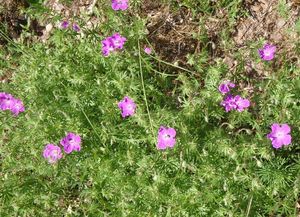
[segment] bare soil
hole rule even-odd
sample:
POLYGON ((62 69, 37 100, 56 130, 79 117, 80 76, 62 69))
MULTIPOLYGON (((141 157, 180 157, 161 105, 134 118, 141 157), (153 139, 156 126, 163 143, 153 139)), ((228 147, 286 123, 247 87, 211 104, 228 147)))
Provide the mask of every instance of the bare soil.
POLYGON ((163 59, 169 62, 177 62, 181 65, 186 65, 186 55, 196 53, 200 46, 199 41, 195 37, 195 33, 199 32, 199 27, 197 22, 193 19, 191 10, 182 6, 179 10, 175 12, 171 11, 170 5, 164 4, 157 0, 145 0, 143 4, 141 9, 143 17, 147 19, 147 23, 146 26, 149 33, 148 35, 148 39, 151 44, 154 48, 156 53, 163 59))
MULTIPOLYGON (((235 28, 235 32, 233 36, 235 47, 241 51, 244 60, 247 60, 244 68, 245 72, 248 76, 257 77, 259 80, 271 74, 274 68, 279 68, 283 65, 281 64, 290 62, 300 67, 300 61, 299 56, 296 51, 296 42, 300 40, 299 35, 295 30, 295 24, 300 15, 300 8, 297 1, 288 1, 284 6, 287 11, 284 11, 278 0, 244 0, 244 8, 248 11, 249 16, 238 20, 235 28), (268 69, 267 71, 262 62, 258 63, 254 62, 251 57, 251 52, 248 48, 249 42, 258 41, 263 40, 269 43, 277 45, 276 59, 273 66, 268 69)), ((226 53, 225 56, 224 61, 234 73, 240 63, 234 58, 232 53, 226 53)))
MULTIPOLYGON (((20 12, 21 9, 29 6, 26 0, 14 1, 16 0, 0 0, 0 23, 2 24, 0 27, 2 29, 7 28, 5 32, 7 33, 9 37, 13 38, 17 38, 21 35, 22 29, 21 25, 26 25, 27 23, 25 17, 20 12)), ((1 36, 0 39, 0 44, 4 44, 7 42, 1 36)))

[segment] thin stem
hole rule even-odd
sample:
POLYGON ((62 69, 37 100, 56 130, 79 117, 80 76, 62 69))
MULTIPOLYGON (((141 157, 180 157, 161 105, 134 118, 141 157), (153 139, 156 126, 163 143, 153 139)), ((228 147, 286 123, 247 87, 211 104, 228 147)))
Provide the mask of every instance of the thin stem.
POLYGON ((142 86, 143 90, 144 98, 146 106, 147 111, 150 124, 151 128, 151 130, 154 137, 154 134, 155 136, 153 127, 152 123, 152 119, 151 118, 148 104, 147 99, 145 88, 143 76, 142 66, 141 59, 140 43, 138 39, 138 43, 139 57, 139 63, 140 73, 142 86))
POLYGON ((149 55, 149 56, 158 61, 167 65, 171 66, 175 68, 177 68, 190 73, 193 74, 194 74, 196 73, 192 71, 176 65, 162 60, 155 57, 156 56, 149 55))
POLYGON ((246 217, 248 217, 250 213, 251 208, 252 204, 253 196, 252 194, 248 204, 247 209, 246 217))
MULTIPOLYGON (((156 70, 150 66, 151 70, 155 72, 156 73, 166 76, 175 77, 179 75, 177 74, 169 74, 160 72, 156 70)), ((146 64, 147 64, 148 67, 149 65, 149 64, 141 55, 141 60, 146 64)), ((125 49, 125 53, 129 55, 131 54, 126 50, 125 49)))
POLYGON ((97 132, 95 128, 86 114, 82 108, 81 109, 81 110, 88 122, 92 128, 93 130, 96 134, 100 141, 101 141, 101 137, 100 136, 97 132))

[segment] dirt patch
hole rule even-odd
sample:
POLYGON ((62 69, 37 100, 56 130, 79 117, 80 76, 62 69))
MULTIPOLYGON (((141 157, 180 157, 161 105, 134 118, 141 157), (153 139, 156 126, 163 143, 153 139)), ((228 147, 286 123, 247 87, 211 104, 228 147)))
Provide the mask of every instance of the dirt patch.
MULTIPOLYGON (((246 75, 255 79, 262 79, 270 75, 276 69, 280 69, 283 65, 283 63, 291 63, 300 66, 300 60, 296 50, 296 42, 299 41, 299 35, 295 30, 295 24, 299 17, 300 9, 297 1, 289 1, 285 2, 276 0, 244 0, 244 8, 248 11, 249 15, 248 17, 238 20, 233 38, 236 47, 242 55, 242 59, 245 60, 244 69, 246 75), (248 44, 259 40, 263 40, 269 43, 276 45, 277 49, 275 61, 272 61, 272 67, 266 68, 262 62, 254 62, 252 52, 249 48, 248 44)), ((230 52, 225 55, 224 61, 229 67, 233 74, 236 72, 241 63, 236 60, 230 52)))
MULTIPOLYGON (((103 17, 98 17, 92 13, 94 7, 102 8, 100 2, 98 6, 97 4, 97 0, 74 0, 67 2, 63 2, 60 0, 47 0, 43 5, 53 11, 53 14, 46 16, 44 21, 45 25, 49 27, 47 31, 47 29, 43 32, 43 36, 40 38, 44 43, 50 37, 50 33, 53 27, 60 28, 61 21, 68 21, 70 24, 75 23, 79 26, 81 30, 83 28, 88 29, 95 29, 101 23, 103 23, 103 17), (54 24, 52 18, 58 15, 62 18, 54 24)), ((83 34, 82 30, 80 33, 82 36, 83 34)))
POLYGON ((98 0, 75 0, 71 1, 71 4, 61 3, 61 1, 59 0, 49 0, 45 2, 45 6, 46 6, 56 12, 56 13, 61 15, 67 19, 72 17, 77 16, 79 17, 82 13, 91 14, 94 7, 97 1, 98 0))
POLYGON ((7 71, 2 74, 4 75, 0 75, 0 83, 7 83, 11 82, 12 77, 13 75, 12 71, 7 71))
POLYGON ((212 63, 213 64, 215 57, 223 57, 224 53, 220 44, 222 40, 222 38, 221 34, 222 30, 228 28, 228 11, 225 9, 220 9, 212 16, 208 17, 206 21, 205 22, 205 27, 209 41, 208 46, 210 57, 210 63, 212 63))
POLYGON ((238 23, 236 27, 236 33, 234 37, 234 40, 237 45, 243 45, 249 41, 254 41, 259 38, 263 38, 268 39, 270 42, 277 43, 281 42, 292 37, 287 31, 288 29, 293 27, 296 21, 299 16, 299 8, 291 1, 287 3, 281 3, 277 0, 247 0, 244 2, 245 8, 247 8, 250 15, 247 19, 241 19, 238 23))
POLYGON ((23 30, 23 26, 29 26, 29 30, 32 35, 38 36, 42 36, 43 34, 43 30, 45 27, 41 25, 40 24, 37 20, 38 19, 30 19, 32 20, 27 19, 24 13, 23 14, 24 9, 26 9, 30 7, 29 1, 25 0, 0 0, 0 24, 1 33, 4 33, 5 36, 0 37, 0 45, 4 45, 8 42, 7 38, 10 39, 18 39, 20 36, 23 30))
MULTIPOLYGON (((18 38, 20 35, 22 31, 22 26, 20 25, 26 25, 27 23, 25 16, 20 12, 22 8, 26 8, 30 5, 24 0, 17 1, 15 0, 0 0, 0 21, 1 25, 0 27, 2 31, 2 32, 6 33, 8 37, 13 38, 18 38)), ((0 41, 1 45, 6 44, 7 40, 2 37, 0 37, 0 41)))
POLYGON ((173 12, 170 7, 170 5, 164 4, 160 1, 154 0, 145 0, 143 4, 141 9, 143 17, 147 18, 147 22, 146 27, 149 33, 147 38, 151 44, 154 48, 156 53, 164 60, 171 62, 177 62, 181 65, 186 65, 187 60, 186 56, 190 53, 195 53, 199 48, 199 44, 198 40, 194 37, 193 33, 197 33, 199 30, 199 26, 197 22, 193 19, 191 10, 184 7, 182 7, 177 11, 173 12))

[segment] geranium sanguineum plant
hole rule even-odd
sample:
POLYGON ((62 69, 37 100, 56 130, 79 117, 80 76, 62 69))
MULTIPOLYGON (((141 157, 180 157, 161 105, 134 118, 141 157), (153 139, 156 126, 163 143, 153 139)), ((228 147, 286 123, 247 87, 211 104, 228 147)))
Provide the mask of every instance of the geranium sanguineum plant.
POLYGON ((80 151, 81 149, 81 137, 79 135, 72 133, 68 133, 66 137, 63 138, 60 142, 60 144, 64 147, 64 151, 68 154, 74 151, 80 151))
POLYGON ((271 140, 272 144, 273 147, 277 149, 282 147, 284 145, 289 145, 291 142, 292 138, 290 134, 291 130, 290 126, 287 124, 283 124, 281 125, 277 123, 273 123, 271 127, 272 132, 267 135, 267 138, 271 140))
POLYGON ((128 7, 128 0, 112 0, 112 4, 111 5, 113 10, 117 11, 118 10, 126 10, 128 7))
POLYGON ((127 96, 125 96, 118 104, 118 106, 121 111, 121 116, 124 118, 130 116, 131 116, 135 113, 136 107, 136 105, 132 99, 127 96))
POLYGON ((53 144, 47 144, 44 149, 43 153, 43 157, 48 160, 49 163, 54 163, 58 161, 58 160, 62 158, 61 148, 60 147, 53 144))
POLYGON ((176 130, 173 128, 169 128, 162 126, 159 129, 158 134, 157 149, 161 149, 161 150, 165 149, 169 147, 169 148, 173 148, 176 142, 176 130))
POLYGON ((268 44, 265 44, 262 49, 259 49, 258 51, 261 58, 262 59, 268 61, 272 60, 274 58, 276 50, 276 46, 268 44))

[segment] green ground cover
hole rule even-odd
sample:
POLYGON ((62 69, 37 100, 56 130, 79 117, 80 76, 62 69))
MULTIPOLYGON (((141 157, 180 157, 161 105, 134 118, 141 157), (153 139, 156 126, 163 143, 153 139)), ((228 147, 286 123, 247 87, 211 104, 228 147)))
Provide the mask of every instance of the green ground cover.
MULTIPOLYGON (((297 202, 299 198, 300 176, 300 148, 299 144, 300 128, 300 81, 299 59, 291 59, 290 50, 283 47, 271 62, 263 61, 259 56, 257 50, 262 47, 267 38, 261 38, 246 44, 242 49, 237 48, 231 35, 238 18, 250 16, 241 0, 227 1, 223 0, 213 4, 209 1, 166 1, 174 12, 185 6, 196 16, 202 14, 197 21, 200 30, 193 35, 201 44, 199 51, 188 56, 188 65, 179 65, 162 60, 154 48, 151 55, 146 54, 143 49, 145 45, 156 48, 147 38, 146 19, 140 13, 141 1, 130 2, 130 9, 125 11, 113 11, 109 1, 100 3, 93 9, 96 17, 105 17, 106 21, 91 29, 84 27, 87 17, 83 16, 75 19, 81 28, 81 33, 54 27, 46 42, 28 40, 29 31, 24 30, 19 40, 10 40, 0 51, 0 76, 12 71, 11 81, 0 83, 0 92, 7 92, 23 100, 26 111, 15 117, 8 111, 0 111, 0 216, 189 216, 254 216, 297 216, 297 202), (45 145, 49 143, 57 144, 69 132, 75 132, 82 137, 81 151, 66 155, 54 164, 49 164, 42 156, 45 145), (204 23, 220 9, 224 9, 229 13, 225 18, 226 25, 220 31, 216 45, 219 53, 231 52, 239 63, 233 73, 224 60, 223 54, 212 56, 210 37, 204 23), (218 90, 218 85, 228 78, 237 85, 233 92, 251 100, 251 106, 242 112, 234 111, 226 112, 220 104, 224 97, 218 90), (265 136, 270 132, 272 123, 288 123, 291 128, 292 144, 278 149, 273 148, 270 140, 265 136), (174 128, 177 132, 175 148, 163 151, 156 148, 158 129, 162 125, 174 128), (101 53, 101 41, 116 32, 127 38, 123 49, 106 57, 101 53), (131 97, 137 105, 136 114, 123 120, 117 103, 126 95, 131 97), (272 73, 254 77, 246 73, 244 67, 247 63, 244 55, 245 51, 249 52, 249 57, 256 64, 262 64, 264 70, 272 73)), ((41 17, 42 11, 32 6, 27 12, 29 17, 41 17)), ((300 50, 299 41, 293 41, 293 52, 299 57, 300 50)), ((8 36, 3 24, 0 37, 8 36)), ((53 21, 62 21, 62 17, 52 16, 53 21)))

